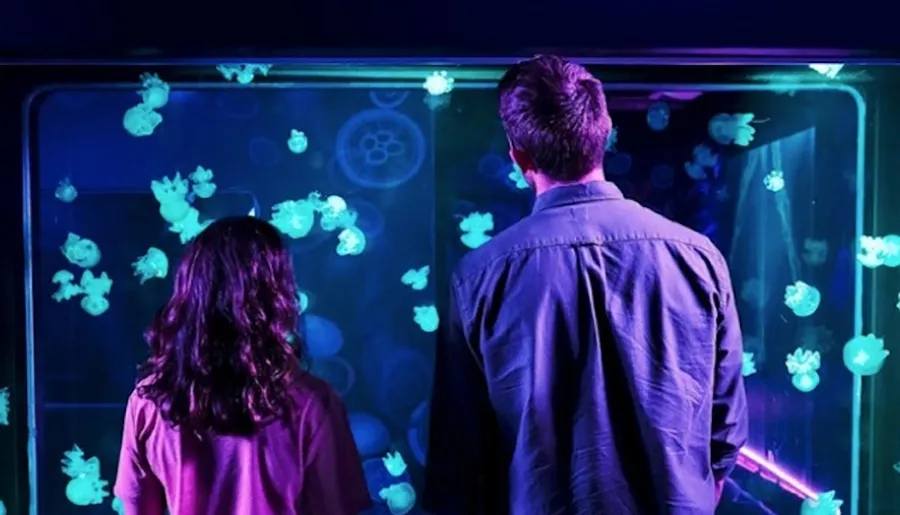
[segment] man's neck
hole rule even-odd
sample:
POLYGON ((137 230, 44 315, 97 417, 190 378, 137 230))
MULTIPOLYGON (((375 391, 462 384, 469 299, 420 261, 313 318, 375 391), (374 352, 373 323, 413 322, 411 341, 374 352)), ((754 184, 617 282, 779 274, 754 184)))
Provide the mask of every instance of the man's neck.
POLYGON ((551 180, 542 174, 535 174, 534 179, 534 188, 536 195, 540 195, 552 189, 559 187, 606 180, 602 168, 597 168, 579 179, 574 181, 555 181, 551 180))

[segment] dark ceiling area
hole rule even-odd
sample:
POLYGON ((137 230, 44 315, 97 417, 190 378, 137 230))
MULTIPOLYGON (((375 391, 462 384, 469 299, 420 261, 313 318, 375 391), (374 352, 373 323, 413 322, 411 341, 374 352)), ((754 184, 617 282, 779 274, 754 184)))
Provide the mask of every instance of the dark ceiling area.
POLYGON ((140 3, 103 0, 72 2, 61 0, 7 0, 0 9, 0 62, 33 58, 56 59, 97 59, 247 56, 407 57, 412 56, 520 56, 549 51, 575 56, 646 53, 644 49, 715 49, 705 53, 735 54, 734 48, 789 48, 792 55, 828 53, 814 49, 853 49, 866 56, 889 57, 894 50, 893 16, 887 16, 888 3, 865 0, 835 9, 818 8, 813 11, 802 0, 759 0, 753 3, 712 0, 689 0, 678 2, 635 0, 626 2, 570 0, 514 0, 448 2, 344 0, 317 1, 263 0, 252 2, 178 2, 168 0, 140 3))

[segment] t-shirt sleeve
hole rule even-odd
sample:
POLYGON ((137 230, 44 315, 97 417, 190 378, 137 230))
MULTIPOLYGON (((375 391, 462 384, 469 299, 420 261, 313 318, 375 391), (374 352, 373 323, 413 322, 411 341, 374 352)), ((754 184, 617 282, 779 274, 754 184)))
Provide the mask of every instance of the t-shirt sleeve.
POLYGON ((150 469, 142 436, 147 428, 146 415, 140 407, 144 402, 134 392, 127 402, 117 476, 114 487, 114 494, 123 502, 125 514, 137 513, 149 515, 163 515, 165 511, 165 498, 162 484, 150 469))
POLYGON ((308 427, 314 428, 306 453, 303 490, 301 500, 301 512, 322 515, 358 515, 372 506, 365 480, 360 457, 353 438, 345 410, 340 400, 332 390, 319 406, 308 410, 309 419, 303 422, 308 427))

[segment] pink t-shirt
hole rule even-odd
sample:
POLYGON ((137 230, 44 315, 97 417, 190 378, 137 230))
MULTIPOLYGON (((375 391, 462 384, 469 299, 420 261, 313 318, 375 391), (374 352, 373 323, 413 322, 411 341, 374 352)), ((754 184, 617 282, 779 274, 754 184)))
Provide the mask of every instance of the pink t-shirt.
POLYGON ((250 437, 216 436, 202 440, 189 432, 183 432, 168 426, 152 402, 132 393, 127 404, 121 453, 114 493, 123 501, 126 515, 163 515, 167 507, 171 515, 357 515, 371 506, 359 455, 340 399, 328 384, 305 374, 298 382, 294 393, 298 408, 290 423, 282 421, 272 422, 250 437))

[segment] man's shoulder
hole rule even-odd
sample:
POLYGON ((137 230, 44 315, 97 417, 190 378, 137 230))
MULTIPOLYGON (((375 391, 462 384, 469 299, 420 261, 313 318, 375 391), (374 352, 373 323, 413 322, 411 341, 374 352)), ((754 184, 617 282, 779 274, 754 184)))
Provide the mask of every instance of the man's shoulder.
POLYGON ((483 272, 487 269, 512 258, 518 253, 543 244, 540 239, 535 237, 537 226, 541 224, 540 220, 533 216, 526 216, 512 225, 499 232, 483 245, 466 253, 461 259, 455 270, 454 279, 460 281, 468 279, 483 272))
POLYGON ((682 252, 698 253, 714 265, 724 265, 725 261, 720 251, 707 236, 632 202, 627 202, 614 218, 597 217, 595 223, 581 224, 559 219, 553 214, 542 213, 525 217, 498 234, 482 246, 467 253, 459 262, 453 278, 457 281, 467 281, 499 266, 506 266, 518 257, 538 248, 578 245, 605 245, 621 247, 632 245, 660 244, 678 246, 682 252))

